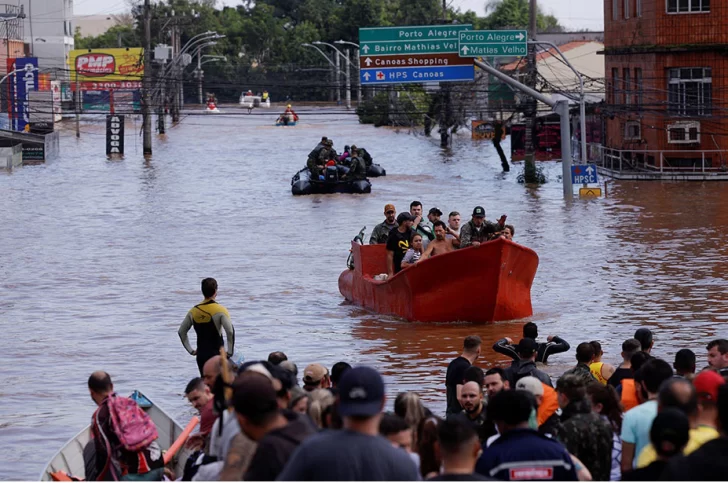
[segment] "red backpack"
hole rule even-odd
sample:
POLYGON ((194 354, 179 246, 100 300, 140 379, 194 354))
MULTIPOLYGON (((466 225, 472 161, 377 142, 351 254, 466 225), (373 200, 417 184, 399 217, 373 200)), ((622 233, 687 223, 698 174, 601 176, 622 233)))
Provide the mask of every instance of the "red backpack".
POLYGON ((110 415, 112 428, 124 449, 131 452, 135 452, 145 448, 158 438, 158 434, 156 426, 149 416, 141 409, 135 401, 129 398, 114 395, 109 396, 107 403, 110 415))

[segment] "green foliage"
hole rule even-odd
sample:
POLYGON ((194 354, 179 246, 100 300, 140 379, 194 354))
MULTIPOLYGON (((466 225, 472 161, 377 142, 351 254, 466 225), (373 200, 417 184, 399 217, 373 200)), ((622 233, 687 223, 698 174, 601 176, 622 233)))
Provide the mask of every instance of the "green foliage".
POLYGON ((74 36, 74 44, 76 49, 112 48, 121 47, 140 47, 141 41, 136 30, 132 26, 117 25, 112 27, 104 33, 98 36, 91 36, 81 37, 80 30, 77 26, 74 36))
MULTIPOLYGON (((486 29, 527 28, 529 23, 529 4, 528 0, 492 0, 487 5, 485 10, 491 12, 485 19, 484 26, 486 29)), ((537 26, 540 31, 564 31, 563 27, 559 25, 558 20, 552 15, 546 15, 539 9, 537 20, 537 26)))

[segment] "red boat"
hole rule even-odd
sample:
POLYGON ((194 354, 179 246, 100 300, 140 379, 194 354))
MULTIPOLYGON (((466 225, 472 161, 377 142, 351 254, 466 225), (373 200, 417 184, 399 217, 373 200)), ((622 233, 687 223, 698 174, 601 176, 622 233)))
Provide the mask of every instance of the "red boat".
POLYGON ((354 268, 343 272, 339 278, 339 290, 347 300, 381 314, 395 315, 411 321, 434 322, 466 321, 480 323, 518 319, 533 315, 530 292, 538 265, 538 256, 533 250, 501 238, 476 246, 433 257, 401 271, 391 278, 383 281, 373 280, 376 275, 386 273, 386 245, 363 245, 352 241, 352 256, 354 268))

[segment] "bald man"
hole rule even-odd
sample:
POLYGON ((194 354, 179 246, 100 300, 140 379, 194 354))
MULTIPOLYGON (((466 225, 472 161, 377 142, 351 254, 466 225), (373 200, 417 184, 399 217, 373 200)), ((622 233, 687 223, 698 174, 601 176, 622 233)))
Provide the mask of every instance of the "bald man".
POLYGON ((204 382, 210 389, 214 394, 214 388, 215 382, 217 378, 220 374, 222 370, 221 355, 216 355, 209 359, 204 363, 202 373, 202 377, 204 382))
POLYGON ((471 381, 463 385, 459 401, 463 409, 461 414, 465 415, 471 423, 478 434, 481 443, 485 442, 492 435, 497 434, 494 424, 487 419, 486 411, 483 402, 483 397, 482 388, 477 382, 471 381))

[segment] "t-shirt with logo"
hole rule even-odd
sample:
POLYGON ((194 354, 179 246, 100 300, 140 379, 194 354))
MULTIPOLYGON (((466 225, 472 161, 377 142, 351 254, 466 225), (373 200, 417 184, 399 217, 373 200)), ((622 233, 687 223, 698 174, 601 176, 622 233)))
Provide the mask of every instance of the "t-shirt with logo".
POLYGON ((394 253, 393 259, 394 269, 394 273, 401 271, 401 264, 405 255, 410 248, 410 242, 413 232, 410 230, 405 231, 404 233, 400 232, 398 228, 394 228, 390 232, 387 240, 386 249, 394 253))

